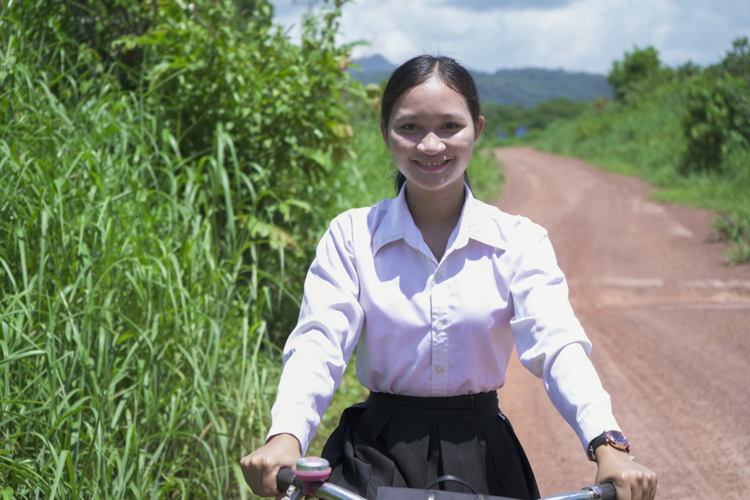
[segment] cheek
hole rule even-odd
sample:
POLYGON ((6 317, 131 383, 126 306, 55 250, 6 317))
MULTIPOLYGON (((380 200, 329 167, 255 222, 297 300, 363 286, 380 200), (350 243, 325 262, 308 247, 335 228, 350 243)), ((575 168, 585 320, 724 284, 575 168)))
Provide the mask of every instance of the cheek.
POLYGON ((474 141, 474 129, 469 127, 463 129, 454 135, 453 139, 455 139, 458 143, 464 147, 473 147, 474 141))
POLYGON ((397 134, 390 134, 389 137, 388 146, 390 150, 393 154, 397 154, 406 152, 410 151, 415 147, 416 143, 397 134))
POLYGON ((460 150, 466 151, 470 153, 472 150, 475 142, 474 139, 473 131, 467 130, 463 130, 453 136, 447 143, 450 147, 457 151, 460 150))

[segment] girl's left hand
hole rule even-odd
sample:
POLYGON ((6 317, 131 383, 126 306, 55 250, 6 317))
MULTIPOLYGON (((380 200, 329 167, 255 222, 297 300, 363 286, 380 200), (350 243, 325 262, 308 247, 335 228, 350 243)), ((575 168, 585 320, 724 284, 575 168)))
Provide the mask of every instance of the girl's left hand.
POLYGON ((598 468, 596 479, 596 484, 611 482, 615 485, 617 492, 617 500, 651 500, 655 498, 657 479, 656 474, 648 468, 633 461, 628 454, 606 445, 602 445, 596 449, 595 456, 598 468))

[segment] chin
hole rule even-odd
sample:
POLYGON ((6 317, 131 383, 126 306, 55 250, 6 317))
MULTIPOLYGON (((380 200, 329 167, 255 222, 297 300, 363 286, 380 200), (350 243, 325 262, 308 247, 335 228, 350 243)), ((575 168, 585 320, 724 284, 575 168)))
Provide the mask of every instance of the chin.
POLYGON ((438 192, 454 188, 456 189, 460 188, 463 189, 464 182, 463 173, 455 179, 452 175, 450 179, 416 179, 407 177, 407 187, 411 186, 416 189, 427 192, 438 192))

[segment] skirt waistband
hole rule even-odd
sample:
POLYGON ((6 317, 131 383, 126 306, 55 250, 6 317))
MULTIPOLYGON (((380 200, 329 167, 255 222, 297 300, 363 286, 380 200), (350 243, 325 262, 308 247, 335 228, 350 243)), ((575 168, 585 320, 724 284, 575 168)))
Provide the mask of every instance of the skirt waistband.
POLYGON ((497 417, 499 410, 499 405, 496 390, 482 393, 445 397, 423 397, 407 396, 377 392, 372 392, 364 404, 366 407, 398 417, 415 420, 439 422, 465 422, 474 420, 479 417, 497 417))

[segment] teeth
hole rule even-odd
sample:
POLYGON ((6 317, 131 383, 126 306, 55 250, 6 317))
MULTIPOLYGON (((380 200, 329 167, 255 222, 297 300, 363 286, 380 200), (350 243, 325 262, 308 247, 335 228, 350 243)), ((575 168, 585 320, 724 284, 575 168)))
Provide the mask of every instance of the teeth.
POLYGON ((428 166, 437 166, 441 165, 446 162, 444 161, 419 161, 417 162, 421 165, 428 166))

